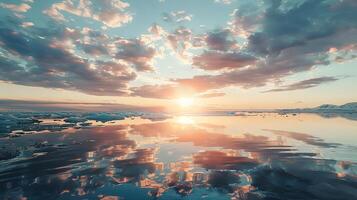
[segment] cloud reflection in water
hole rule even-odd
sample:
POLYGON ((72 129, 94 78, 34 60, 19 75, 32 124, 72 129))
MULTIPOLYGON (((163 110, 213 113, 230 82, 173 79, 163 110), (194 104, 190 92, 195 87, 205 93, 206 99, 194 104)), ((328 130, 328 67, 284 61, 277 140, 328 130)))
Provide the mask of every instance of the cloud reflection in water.
MULTIPOLYGON (((302 152, 278 137, 269 137, 265 135, 247 134, 228 135, 222 131, 225 127, 220 124, 200 123, 183 123, 173 119, 169 120, 134 123, 117 124, 78 129, 73 132, 64 131, 47 134, 26 135, 22 137, 4 139, 0 141, 2 154, 7 149, 16 148, 18 155, 1 161, 0 176, 0 198, 5 199, 19 199, 23 197, 30 199, 105 199, 115 198, 136 199, 173 199, 185 196, 190 199, 292 199, 357 199, 357 166, 354 162, 323 158, 315 152, 302 152), (166 144, 179 149, 181 144, 185 144, 190 151, 182 151, 175 161, 170 161, 161 157, 162 153, 171 154, 163 151, 166 144), (143 140, 149 141, 141 144, 143 140)), ((271 130, 276 135, 302 141, 317 148, 339 148, 343 144, 328 143, 316 137, 306 134, 271 130)))

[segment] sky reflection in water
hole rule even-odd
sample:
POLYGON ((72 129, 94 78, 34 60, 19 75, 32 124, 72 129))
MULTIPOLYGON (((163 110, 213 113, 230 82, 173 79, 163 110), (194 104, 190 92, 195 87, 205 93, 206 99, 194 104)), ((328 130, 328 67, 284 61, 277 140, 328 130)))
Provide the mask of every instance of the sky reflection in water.
MULTIPOLYGON (((0 199, 131 199, 238 199, 244 200, 275 199, 357 199, 357 157, 354 153, 357 149, 353 144, 357 144, 357 122, 339 118, 322 118, 318 116, 305 114, 284 116, 275 114, 260 114, 252 116, 204 116, 196 117, 184 116, 167 119, 152 120, 135 117, 115 121, 92 123, 81 127, 72 127, 51 133, 25 134, 20 137, 2 138, 0 142, 1 157, 0 164, 0 199)), ((77 123, 89 122, 79 119, 77 123)), ((63 119, 58 121, 63 126, 63 119)), ((47 120, 48 124, 55 121, 47 120)))

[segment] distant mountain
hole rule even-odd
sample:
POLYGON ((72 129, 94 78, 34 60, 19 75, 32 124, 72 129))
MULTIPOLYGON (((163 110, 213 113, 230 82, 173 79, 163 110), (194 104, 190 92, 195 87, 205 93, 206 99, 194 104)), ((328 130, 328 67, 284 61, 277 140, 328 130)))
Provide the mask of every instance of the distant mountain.
POLYGON ((338 106, 339 105, 328 104, 324 104, 314 108, 307 108, 289 109, 281 109, 277 111, 281 112, 285 112, 289 113, 293 112, 302 113, 326 113, 357 113, 357 102, 352 102, 350 103, 345 104, 338 106))
POLYGON ((343 109, 357 110, 357 102, 351 102, 353 103, 348 103, 341 106, 339 107, 343 109))
POLYGON ((311 108, 314 109, 338 109, 340 106, 335 105, 331 104, 324 104, 322 105, 321 105, 315 108, 311 108))
POLYGON ((351 102, 353 103, 349 103, 338 106, 339 105, 326 104, 316 107, 317 108, 307 109, 307 110, 324 111, 336 111, 340 112, 347 111, 345 112, 356 111, 357 113, 357 102, 351 102))

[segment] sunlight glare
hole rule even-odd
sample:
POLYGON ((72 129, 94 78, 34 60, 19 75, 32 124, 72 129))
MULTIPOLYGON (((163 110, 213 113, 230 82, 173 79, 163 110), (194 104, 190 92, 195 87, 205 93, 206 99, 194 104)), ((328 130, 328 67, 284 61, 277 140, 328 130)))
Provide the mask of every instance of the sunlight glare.
POLYGON ((177 121, 179 124, 189 125, 190 124, 194 124, 194 119, 193 121, 192 117, 184 116, 182 116, 178 118, 177 121))
POLYGON ((177 100, 178 104, 183 107, 188 107, 193 105, 194 100, 191 98, 181 98, 177 100))

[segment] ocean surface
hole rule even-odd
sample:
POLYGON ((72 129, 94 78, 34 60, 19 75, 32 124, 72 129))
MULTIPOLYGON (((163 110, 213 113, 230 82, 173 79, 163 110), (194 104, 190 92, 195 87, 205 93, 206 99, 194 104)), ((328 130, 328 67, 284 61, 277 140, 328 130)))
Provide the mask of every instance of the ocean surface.
POLYGON ((290 200, 357 200, 357 121, 340 117, 326 117, 310 114, 242 113, 238 115, 194 116, 174 116, 145 113, 77 113, 59 112, 57 113, 0 113, 0 199, 23 199, 32 200, 57 199, 70 200, 74 199, 135 200, 155 199, 170 200, 180 199, 229 200, 290 200))

